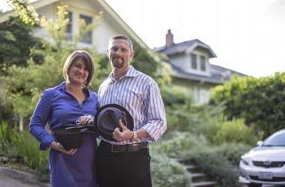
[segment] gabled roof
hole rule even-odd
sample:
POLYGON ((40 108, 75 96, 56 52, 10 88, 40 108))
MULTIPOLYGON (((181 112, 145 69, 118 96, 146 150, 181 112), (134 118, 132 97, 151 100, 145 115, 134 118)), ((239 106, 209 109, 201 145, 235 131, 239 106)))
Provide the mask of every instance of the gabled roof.
POLYGON ((175 73, 173 76, 177 78, 187 79, 190 80, 200 82, 210 83, 217 84, 221 84, 225 82, 226 81, 230 80, 231 77, 235 75, 240 76, 248 76, 239 72, 222 67, 217 65, 209 64, 210 65, 209 69, 210 71, 210 75, 206 75, 198 74, 187 72, 183 69, 172 64, 171 63, 172 68, 175 73))
POLYGON ((212 48, 198 39, 193 39, 195 40, 191 40, 175 44, 170 45, 172 46, 166 47, 167 46, 156 48, 155 51, 162 52, 169 56, 176 54, 184 53, 188 53, 195 49, 195 48, 200 47, 204 49, 208 52, 210 58, 216 57, 216 55, 212 49, 210 49, 212 48))
MULTIPOLYGON (((108 19, 111 20, 115 27, 118 27, 124 30, 126 32, 122 34, 124 34, 128 35, 132 40, 142 47, 148 49, 146 50, 150 51, 150 49, 144 41, 131 29, 115 11, 103 0, 89 0, 97 4, 101 10, 105 13, 103 14, 108 15, 108 19)), ((38 0, 31 3, 31 5, 36 9, 41 8, 45 6, 56 2, 60 2, 62 0, 38 0)), ((17 14, 13 11, 6 11, 8 12, 0 13, 0 23, 1 23, 8 20, 10 16, 16 16, 17 14)))
POLYGON ((244 76, 248 76, 248 75, 232 70, 221 66, 212 64, 210 62, 210 70, 212 74, 217 74, 221 76, 231 78, 228 76, 237 75, 242 77, 244 76))
POLYGON ((126 32, 134 41, 140 45, 140 47, 146 48, 148 51, 152 53, 151 50, 145 42, 134 32, 131 28, 116 12, 103 0, 94 0, 92 1, 97 1, 102 7, 103 11, 108 14, 110 19, 113 19, 113 21, 123 28, 126 32))

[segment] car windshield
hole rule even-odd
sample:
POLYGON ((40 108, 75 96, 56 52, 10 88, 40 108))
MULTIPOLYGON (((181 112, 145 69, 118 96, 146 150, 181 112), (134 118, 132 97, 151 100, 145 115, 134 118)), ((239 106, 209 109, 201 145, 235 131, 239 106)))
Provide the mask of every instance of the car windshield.
POLYGON ((285 130, 280 130, 282 131, 279 131, 273 134, 267 138, 264 142, 262 146, 285 146, 285 130))

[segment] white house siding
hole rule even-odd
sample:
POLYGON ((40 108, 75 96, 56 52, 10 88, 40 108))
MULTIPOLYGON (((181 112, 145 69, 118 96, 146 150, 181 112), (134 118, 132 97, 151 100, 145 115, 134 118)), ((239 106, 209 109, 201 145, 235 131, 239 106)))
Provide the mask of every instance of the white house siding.
MULTIPOLYGON (((44 7, 37 10, 37 12, 38 12, 40 16, 44 16, 49 19, 55 19, 56 11, 55 12, 54 7, 51 3, 50 5, 44 7)), ((35 29, 34 30, 33 32, 35 36, 43 38, 48 40, 50 38, 47 32, 43 29, 39 27, 35 29)))
POLYGON ((193 86, 192 91, 193 89, 193 98, 195 102, 195 103, 202 104, 207 104, 209 102, 210 98, 210 88, 207 88, 202 86, 196 85, 197 86, 193 86))
POLYGON ((96 42, 95 46, 99 53, 106 53, 109 38, 115 34, 117 34, 121 32, 119 31, 114 29, 111 24, 106 21, 106 19, 103 14, 102 18, 101 18, 99 27, 95 29, 95 37, 94 41, 96 41, 96 42))
MULTIPOLYGON (((106 17, 107 15, 103 13, 101 18, 97 19, 98 14, 100 10, 96 8, 96 4, 87 0, 78 1, 74 0, 64 1, 68 6, 68 11, 71 11, 73 15, 72 25, 73 25, 72 31, 73 33, 73 38, 79 31, 79 25, 78 27, 79 15, 82 14, 93 18, 92 22, 96 24, 96 28, 93 29, 92 36, 92 44, 87 44, 79 43, 79 47, 89 47, 94 46, 99 53, 106 53, 109 38, 115 34, 120 33, 120 31, 111 24, 106 17)), ((39 14, 44 16, 49 19, 56 19, 57 11, 57 7, 60 3, 55 3, 41 8, 37 10, 39 14)), ((34 30, 34 35, 40 37, 50 40, 48 33, 42 28, 38 28, 34 30)))
POLYGON ((180 56, 176 55, 178 56, 172 56, 170 57, 171 59, 172 64, 186 71, 190 69, 190 63, 186 63, 190 61, 189 58, 189 56, 183 55, 178 55, 180 56))
POLYGON ((214 85, 210 84, 193 81, 185 79, 175 78, 173 78, 172 81, 174 85, 184 90, 186 89, 189 94, 193 99, 196 104, 206 104, 209 102, 210 98, 211 89, 212 89, 214 85))

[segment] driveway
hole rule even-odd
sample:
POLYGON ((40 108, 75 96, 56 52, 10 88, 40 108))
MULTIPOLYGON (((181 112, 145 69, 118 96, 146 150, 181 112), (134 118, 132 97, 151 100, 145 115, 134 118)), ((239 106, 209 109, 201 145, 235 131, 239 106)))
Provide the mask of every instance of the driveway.
MULTIPOLYGON (((285 186, 280 186, 268 185, 264 185, 261 187, 283 187, 285 186)), ((243 185, 240 187, 247 187, 247 185, 243 185)))
POLYGON ((3 187, 43 187, 43 185, 36 184, 32 183, 27 183, 21 180, 13 178, 10 176, 2 175, 1 173, 0 180, 0 186, 3 187))
POLYGON ((3 187, 49 187, 51 186, 47 183, 42 183, 38 178, 38 177, 32 174, 17 170, 6 167, 0 166, 0 186, 3 187))

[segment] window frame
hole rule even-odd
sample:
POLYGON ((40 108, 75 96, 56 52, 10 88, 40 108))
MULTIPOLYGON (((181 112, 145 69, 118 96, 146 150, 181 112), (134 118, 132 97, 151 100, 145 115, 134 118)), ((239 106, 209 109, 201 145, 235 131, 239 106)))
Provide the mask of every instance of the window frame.
MULTIPOLYGON (((93 42, 93 30, 89 30, 91 31, 89 32, 84 36, 81 38, 80 43, 88 44, 92 44, 93 42)), ((89 15, 87 15, 83 13, 79 13, 78 18, 80 20, 84 20, 86 24, 86 26, 92 24, 93 24, 93 17, 89 15), (85 18, 90 19, 90 22, 88 23, 85 18)))
POLYGON ((192 52, 188 55, 190 56, 190 60, 189 67, 191 71, 203 73, 208 73, 208 57, 203 53, 196 51, 194 52, 192 52), (192 61, 194 56, 197 56, 195 57, 196 59, 196 68, 193 68, 193 64, 194 62, 192 61), (202 68, 202 60, 200 59, 204 58, 204 67, 205 69, 202 68))
POLYGON ((69 21, 66 26, 65 37, 66 40, 71 41, 73 40, 73 36, 74 26, 73 22, 74 18, 74 13, 71 11, 67 11, 68 13, 66 17, 70 20, 69 21))

